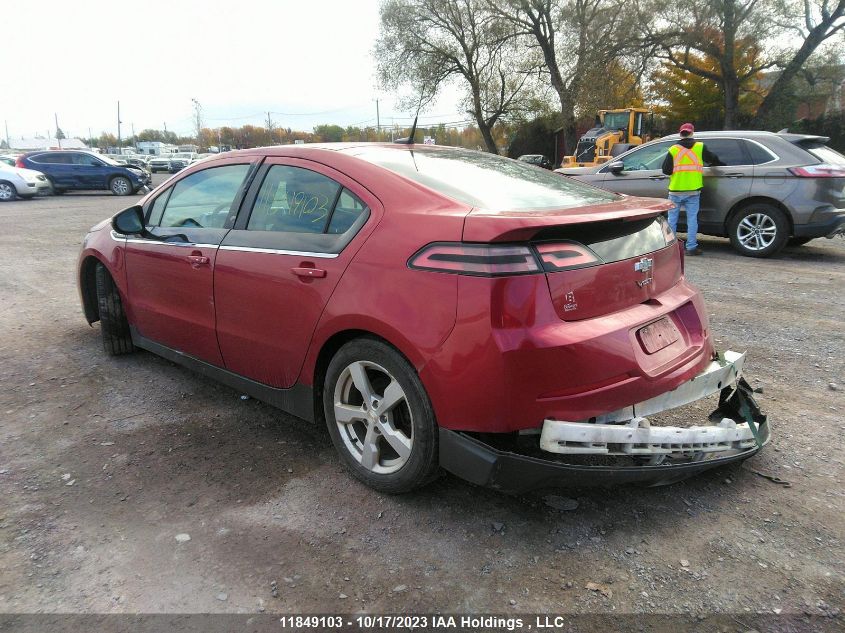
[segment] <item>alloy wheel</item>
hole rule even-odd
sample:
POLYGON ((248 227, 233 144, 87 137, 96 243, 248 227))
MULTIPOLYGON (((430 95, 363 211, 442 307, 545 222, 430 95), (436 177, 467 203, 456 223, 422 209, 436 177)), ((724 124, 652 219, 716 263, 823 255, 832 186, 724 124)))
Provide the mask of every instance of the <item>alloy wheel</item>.
POLYGON ((752 213, 742 219, 737 226, 737 238, 744 247, 752 251, 760 251, 765 249, 772 245, 777 236, 777 226, 772 218, 768 215, 764 213, 752 213))
POLYGON ((15 196, 15 192, 13 188, 10 184, 4 183, 0 183, 0 200, 4 201, 8 201, 13 200, 15 196))
POLYGON ((124 178, 115 178, 112 184, 112 190, 115 194, 120 195, 126 195, 129 190, 129 185, 128 181, 124 178))
POLYGON ((403 467, 411 455, 414 437, 412 413, 402 386, 384 367, 370 361, 357 361, 348 365, 341 373, 335 385, 333 402, 335 420, 344 445, 351 455, 366 469, 377 474, 391 474, 403 467))

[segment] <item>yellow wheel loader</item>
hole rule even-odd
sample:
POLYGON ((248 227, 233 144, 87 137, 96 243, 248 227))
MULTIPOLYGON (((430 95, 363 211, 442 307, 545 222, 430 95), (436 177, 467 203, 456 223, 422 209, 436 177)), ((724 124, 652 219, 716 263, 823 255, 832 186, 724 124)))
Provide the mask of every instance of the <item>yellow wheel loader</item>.
POLYGON ((647 122, 650 130, 653 126, 653 114, 645 108, 630 107, 624 109, 600 110, 596 118, 595 126, 589 130, 578 140, 574 156, 565 156, 562 167, 572 167, 593 166, 604 163, 630 149, 652 139, 645 131, 647 122))

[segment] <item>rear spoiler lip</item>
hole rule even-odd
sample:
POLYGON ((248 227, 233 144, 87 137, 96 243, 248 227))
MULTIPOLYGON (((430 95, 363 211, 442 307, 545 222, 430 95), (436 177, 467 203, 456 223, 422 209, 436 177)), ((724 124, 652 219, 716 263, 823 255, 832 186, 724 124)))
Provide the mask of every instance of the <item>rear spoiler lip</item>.
POLYGON ((540 230, 548 227, 614 220, 628 221, 656 216, 667 211, 673 207, 672 203, 664 199, 626 196, 620 200, 605 204, 582 206, 556 210, 494 211, 474 207, 465 218, 462 240, 470 242, 510 242, 527 241, 540 230))

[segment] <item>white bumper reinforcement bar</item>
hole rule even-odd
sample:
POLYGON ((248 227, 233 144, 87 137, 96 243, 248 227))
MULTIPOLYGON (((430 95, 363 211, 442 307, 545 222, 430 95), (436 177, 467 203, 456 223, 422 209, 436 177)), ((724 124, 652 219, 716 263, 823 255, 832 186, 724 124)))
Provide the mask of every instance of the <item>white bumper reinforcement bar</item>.
POLYGON ((737 381, 741 373, 745 355, 726 350, 723 358, 712 362, 698 375, 669 392, 634 405, 602 416, 594 422, 574 422, 546 419, 541 432, 540 447, 545 451, 562 454, 638 455, 648 456, 671 455, 691 457, 705 453, 747 449, 754 446, 756 441, 752 430, 746 422, 724 417, 716 424, 686 427, 651 426, 646 416, 687 404, 717 392, 737 381))

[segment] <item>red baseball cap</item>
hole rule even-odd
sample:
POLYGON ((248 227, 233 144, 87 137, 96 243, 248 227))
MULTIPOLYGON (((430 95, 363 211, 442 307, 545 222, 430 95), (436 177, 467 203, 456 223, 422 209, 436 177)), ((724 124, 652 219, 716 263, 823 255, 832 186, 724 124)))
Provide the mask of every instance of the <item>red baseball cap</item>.
POLYGON ((694 127, 692 123, 685 123, 680 126, 679 133, 683 134, 684 133, 694 134, 694 127))

